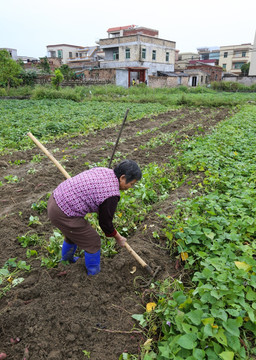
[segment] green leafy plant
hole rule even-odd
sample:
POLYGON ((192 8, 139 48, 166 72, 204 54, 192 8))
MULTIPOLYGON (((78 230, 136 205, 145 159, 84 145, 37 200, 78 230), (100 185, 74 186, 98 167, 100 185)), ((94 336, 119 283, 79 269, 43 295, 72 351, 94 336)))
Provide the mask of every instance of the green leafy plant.
POLYGON ((29 258, 33 257, 34 256, 38 256, 38 252, 35 250, 27 249, 26 253, 26 257, 29 258))
POLYGON ((8 182, 6 183, 15 183, 19 182, 19 178, 15 175, 8 175, 3 178, 8 182))
POLYGON ((85 357, 86 356, 89 360, 91 358, 90 353, 89 351, 83 350, 82 351, 85 357))
POLYGON ((158 284, 156 296, 158 300, 153 316, 149 318, 145 313, 140 320, 140 325, 152 330, 152 324, 156 324, 158 331, 158 340, 144 358, 151 359, 157 358, 166 359, 248 359, 253 351, 256 328, 255 324, 256 314, 255 278, 256 268, 255 252, 256 246, 255 238, 256 230, 256 184, 255 180, 256 166, 250 159, 255 152, 256 112, 254 108, 244 108, 231 119, 222 123, 216 131, 204 138, 198 138, 183 145, 184 151, 180 163, 184 168, 194 172, 204 172, 204 177, 200 186, 204 189, 204 194, 185 201, 178 201, 176 210, 172 216, 164 216, 166 223, 165 233, 171 252, 176 252, 184 262, 184 268, 193 273, 190 287, 175 289, 171 286, 163 291, 162 284, 158 284))
POLYGON ((43 244, 43 248, 47 251, 47 256, 42 258, 41 262, 41 266, 46 266, 47 268, 51 268, 56 266, 60 260, 61 258, 61 251, 63 240, 63 235, 59 232, 61 231, 55 230, 57 231, 54 231, 52 236, 49 239, 49 241, 47 241, 43 244))
POLYGON ((47 208, 47 201, 42 200, 38 203, 33 203, 31 206, 32 209, 36 211, 40 214, 46 210, 47 208))
POLYGON ((54 72, 54 76, 55 75, 51 80, 52 84, 56 90, 58 90, 62 81, 64 80, 64 77, 60 69, 56 69, 54 72))
POLYGON ((32 168, 28 170, 27 173, 30 174, 35 174, 38 170, 34 168, 32 168))
POLYGON ((26 235, 18 236, 17 238, 22 247, 25 247, 23 248, 33 245, 39 245, 41 244, 41 240, 38 234, 31 234, 27 233, 26 235))
POLYGON ((38 216, 33 216, 32 214, 29 218, 29 221, 28 226, 37 225, 42 225, 42 223, 40 221, 38 216))
POLYGON ((27 162, 25 161, 27 160, 20 159, 18 160, 13 161, 15 162, 9 161, 10 166, 11 165, 20 165, 27 162))
POLYGON ((134 360, 138 359, 138 356, 137 355, 133 355, 128 353, 123 353, 120 355, 118 360, 134 360))
POLYGON ((25 261, 21 260, 17 261, 17 258, 9 258, 4 265, 0 270, 0 298, 4 296, 9 290, 24 281, 24 277, 18 277, 18 274, 22 271, 29 271, 30 269, 30 265, 27 265, 25 261))
POLYGON ((42 161, 43 157, 41 154, 36 154, 38 155, 34 155, 31 161, 33 163, 38 163, 42 161))

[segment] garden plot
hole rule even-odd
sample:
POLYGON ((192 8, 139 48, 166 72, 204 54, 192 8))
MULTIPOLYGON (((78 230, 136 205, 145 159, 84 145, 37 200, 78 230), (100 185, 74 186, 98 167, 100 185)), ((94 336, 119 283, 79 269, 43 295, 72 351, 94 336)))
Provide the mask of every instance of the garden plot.
MULTIPOLYGON (((46 202, 47 196, 64 178, 61 174, 36 147, 31 150, 16 152, 0 157, 1 173, 1 226, 0 233, 2 244, 0 259, 1 268, 9 259, 13 259, 14 271, 21 269, 18 275, 25 280, 10 290, 1 298, 0 309, 2 326, 0 330, 1 351, 5 352, 9 358, 21 358, 28 353, 31 359, 86 359, 117 359, 124 352, 138 354, 140 350, 139 345, 146 341, 146 334, 135 327, 136 323, 130 315, 144 312, 147 300, 147 289, 140 286, 150 279, 125 249, 117 249, 118 253, 111 258, 103 257, 101 273, 94 277, 86 277, 83 259, 70 266, 61 265, 51 269, 42 266, 40 252, 49 251, 45 243, 53 234, 53 229, 48 220, 44 206, 39 207, 40 201, 46 202), (22 247, 17 238, 26 235, 38 236, 41 242, 30 243, 28 247, 22 247), (30 264, 30 272, 24 267, 30 264), (33 203, 37 203, 37 207, 31 208, 33 203), (33 256, 33 249, 38 255, 33 256)), ((226 108, 214 109, 184 109, 180 108, 161 115, 130 122, 125 126, 115 158, 115 163, 127 157, 136 160, 154 179, 153 166, 163 168, 165 163, 172 161, 180 150, 179 144, 191 137, 203 134, 231 114, 226 108)), ((160 234, 161 223, 155 212, 173 213, 173 201, 191 196, 191 188, 198 180, 193 177, 189 178, 181 174, 174 174, 168 166, 164 172, 167 179, 152 195, 147 187, 148 197, 145 210, 140 218, 133 219, 128 242, 151 267, 161 266, 162 271, 158 274, 158 279, 164 279, 169 276, 180 278, 182 270, 177 268, 175 256, 172 260, 160 234), (165 186, 162 194, 157 193, 165 186)), ((94 165, 107 165, 112 152, 118 129, 110 128, 89 135, 62 139, 45 145, 61 163, 72 176, 94 165)), ((160 170, 155 175, 155 179, 163 178, 160 170)), ((120 212, 120 221, 127 215, 120 212)))

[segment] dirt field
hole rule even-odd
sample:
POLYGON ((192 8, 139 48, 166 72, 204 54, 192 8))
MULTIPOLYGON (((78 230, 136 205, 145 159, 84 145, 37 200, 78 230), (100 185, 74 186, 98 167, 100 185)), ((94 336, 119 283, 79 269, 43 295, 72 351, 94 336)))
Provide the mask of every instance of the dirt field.
MULTIPOLYGON (((77 263, 67 266, 60 264, 57 268, 49 270, 40 266, 40 260, 31 261, 32 271, 24 274, 25 280, 0 299, 0 353, 5 351, 8 360, 28 359, 33 360, 47 359, 56 360, 70 359, 74 360, 87 359, 82 350, 90 351, 90 360, 117 360, 123 352, 138 354, 140 350, 140 344, 145 342, 146 337, 137 327, 136 323, 131 317, 132 313, 144 313, 146 304, 150 299, 147 294, 150 277, 125 249, 118 249, 118 254, 112 259, 102 258, 102 271, 95 277, 87 277, 82 257, 77 263), (15 344, 11 344, 11 338, 20 340, 15 344), (135 265, 137 270, 132 275, 131 270, 135 265)), ((13 184, 4 184, 0 189, 0 217, 1 221, 0 234, 1 244, 0 269, 9 258, 26 259, 26 249, 22 248, 17 240, 17 236, 24 235, 28 230, 28 218, 32 214, 31 205, 53 190, 65 178, 46 156, 41 162, 30 164, 34 154, 42 154, 38 148, 33 149, 0 157, 1 181, 7 175, 16 175, 23 181, 13 184), (10 165, 16 160, 27 160, 20 165, 10 165), (37 171, 33 174, 27 174, 32 167, 37 171)), ((127 123, 123 131, 120 143, 117 150, 122 157, 135 160, 142 166, 152 162, 159 164, 166 162, 170 156, 176 157, 176 150, 172 146, 167 144, 154 148, 139 149, 139 146, 145 144, 154 136, 177 131, 176 143, 190 137, 210 131, 220 121, 229 116, 229 109, 213 109, 204 108, 199 111, 195 109, 185 109, 175 110, 159 116, 127 123), (137 132, 144 130, 143 134, 138 137, 137 132), (148 128, 156 131, 145 132, 148 128)), ((160 231, 161 223, 155 212, 170 214, 173 210, 173 201, 190 196, 189 187, 186 183, 179 188, 171 192, 168 199, 154 206, 153 210, 128 241, 135 251, 154 269, 161 265, 161 270, 157 275, 157 279, 163 279, 169 276, 178 278, 183 276, 182 266, 177 266, 176 259, 171 259, 164 247, 164 238, 160 238, 156 244, 151 231, 160 231)), ((119 128, 99 131, 87 137, 73 137, 45 145, 64 166, 69 174, 74 175, 86 169, 85 162, 94 163, 112 155, 113 147, 105 142, 115 142, 119 128), (65 154, 67 162, 62 161, 65 154)), ((39 218, 43 225, 32 229, 49 238, 53 230, 45 211, 39 218)))

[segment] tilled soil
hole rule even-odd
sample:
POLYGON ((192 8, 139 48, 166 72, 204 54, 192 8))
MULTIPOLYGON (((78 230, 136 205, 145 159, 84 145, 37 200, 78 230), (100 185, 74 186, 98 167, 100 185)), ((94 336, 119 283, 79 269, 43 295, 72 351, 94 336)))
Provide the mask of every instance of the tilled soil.
MULTIPOLYGON (((32 270, 22 275, 25 279, 22 283, 8 291, 0 300, 1 325, 0 330, 0 353, 5 351, 8 360, 29 359, 37 360, 44 359, 61 360, 65 359, 80 360, 87 358, 84 354, 89 353, 92 360, 117 360, 123 352, 140 354, 140 346, 146 339, 145 334, 138 329, 138 325, 130 315, 144 312, 146 303, 149 299, 144 295, 150 284, 151 277, 123 247, 113 258, 102 258, 102 271, 97 276, 87 277, 83 258, 71 265, 60 264, 57 268, 49 270, 41 266, 40 260, 31 260, 32 270)), ((0 218, 1 222, 0 235, 1 242, 0 269, 9 258, 26 259, 26 250, 20 246, 17 237, 23 235, 29 231, 40 233, 49 238, 53 230, 45 210, 40 216, 41 225, 28 229, 29 216, 34 213, 30 206, 53 190, 65 178, 45 155, 40 162, 35 162, 35 155, 42 154, 36 147, 31 150, 14 152, 0 157, 1 180, 4 184, 0 189, 0 218), (8 183, 4 178, 8 175, 18 176, 18 183, 8 183), (26 162, 17 165, 18 159, 26 162)), ((224 108, 212 110, 207 108, 193 109, 182 108, 155 117, 129 122, 125 125, 117 150, 116 157, 134 159, 142 167, 151 162, 160 164, 177 155, 177 147, 168 142, 152 147, 148 141, 154 137, 164 138, 166 134, 175 133, 175 144, 197 135, 201 135, 211 130, 217 123, 230 115, 229 110, 224 108)), ((163 279, 169 276, 182 278, 183 274, 182 266, 178 266, 175 258, 171 259, 165 247, 164 238, 155 240, 152 234, 155 230, 160 233, 161 223, 156 213, 172 214, 175 200, 190 197, 190 188, 185 182, 181 187, 171 192, 168 199, 153 206, 153 210, 128 241, 133 248, 154 270, 161 266, 156 279, 163 279)), ((74 175, 86 169, 88 165, 110 158, 119 130, 118 128, 108 128, 89 135, 63 138, 53 143, 47 143, 47 148, 66 169, 69 174, 74 175)))

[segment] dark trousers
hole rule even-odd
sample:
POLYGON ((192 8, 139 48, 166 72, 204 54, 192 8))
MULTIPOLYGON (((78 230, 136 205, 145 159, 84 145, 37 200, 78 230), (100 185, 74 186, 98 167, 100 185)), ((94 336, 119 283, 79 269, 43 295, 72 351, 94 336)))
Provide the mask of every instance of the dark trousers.
POLYGON ((80 248, 84 250, 89 253, 94 253, 101 249, 101 242, 99 234, 96 231, 83 217, 68 217, 57 205, 53 195, 50 196, 47 209, 49 218, 52 224, 58 228, 63 234, 67 243, 72 244, 76 244, 80 248))

